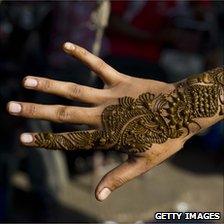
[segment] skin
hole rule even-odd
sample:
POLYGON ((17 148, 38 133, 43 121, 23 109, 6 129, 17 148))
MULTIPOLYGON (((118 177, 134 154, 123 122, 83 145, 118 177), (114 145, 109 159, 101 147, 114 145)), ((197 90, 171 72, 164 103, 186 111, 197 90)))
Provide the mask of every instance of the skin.
MULTIPOLYGON (((104 89, 98 89, 73 83, 59 81, 38 77, 29 76, 24 78, 23 83, 25 88, 47 93, 58 95, 72 100, 76 100, 88 103, 92 106, 88 107, 81 107, 58 105, 45 105, 22 102, 9 102, 7 107, 10 114, 28 118, 42 119, 55 122, 78 124, 85 124, 97 130, 104 128, 101 117, 104 110, 110 105, 119 104, 119 98, 127 96, 136 99, 142 94, 149 92, 156 95, 162 94, 167 95, 176 90, 180 83, 184 83, 186 80, 176 83, 166 83, 153 80, 140 79, 128 76, 117 71, 108 65, 103 61, 86 50, 76 45, 69 43, 65 43, 63 48, 66 53, 79 60, 93 71, 105 82, 104 89), (15 103, 20 106, 20 110, 15 111, 12 106, 15 103), (29 86, 30 80, 35 80, 36 86, 29 86)), ((128 160, 112 170, 103 177, 96 188, 95 195, 97 200, 102 201, 106 199, 110 193, 127 182, 140 175, 143 174, 162 162, 181 149, 186 141, 199 131, 203 130, 216 123, 224 118, 223 114, 216 113, 213 117, 207 117, 195 118, 194 121, 199 125, 189 124, 189 130, 184 130, 184 134, 176 138, 170 139, 161 144, 152 144, 147 150, 129 155, 128 160)), ((29 133, 30 139, 24 143, 24 135, 21 135, 21 141, 23 145, 30 147, 37 147, 35 140, 37 133, 29 133)))

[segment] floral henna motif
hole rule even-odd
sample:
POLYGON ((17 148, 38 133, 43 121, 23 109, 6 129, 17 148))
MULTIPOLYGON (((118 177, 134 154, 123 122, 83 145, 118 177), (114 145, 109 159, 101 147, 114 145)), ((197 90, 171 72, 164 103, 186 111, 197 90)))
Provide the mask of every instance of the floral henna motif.
POLYGON ((118 104, 106 107, 102 114, 102 118, 103 130, 80 131, 68 133, 55 134, 49 133, 40 133, 35 136, 35 142, 37 146, 50 149, 70 150, 81 149, 112 149, 128 153, 138 153, 146 151, 154 144, 160 144, 165 142, 169 139, 173 139, 178 138, 184 134, 184 130, 187 130, 187 136, 190 132, 190 124, 196 124, 200 130, 200 126, 194 119, 199 118, 214 117, 218 112, 222 117, 224 113, 224 68, 220 67, 189 78, 185 81, 177 85, 176 89, 169 94, 161 94, 157 96, 151 93, 145 93, 141 95, 136 99, 129 97, 120 98, 118 104))

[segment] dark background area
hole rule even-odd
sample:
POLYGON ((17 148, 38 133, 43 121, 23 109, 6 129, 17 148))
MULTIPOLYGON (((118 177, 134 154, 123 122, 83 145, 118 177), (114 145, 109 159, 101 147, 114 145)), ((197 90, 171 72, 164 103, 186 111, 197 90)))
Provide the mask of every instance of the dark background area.
MULTIPOLYGON (((66 56, 61 49, 62 44, 67 41, 76 43, 92 51, 96 31, 91 24, 91 16, 97 5, 97 1, 71 1, 55 2, 33 1, 0 1, 0 221, 53 221, 92 222, 103 221, 101 214, 79 211, 75 208, 66 206, 58 199, 60 194, 61 186, 76 181, 76 176, 80 177, 105 170, 113 164, 123 160, 123 156, 112 153, 103 154, 99 153, 70 153, 48 152, 44 150, 31 151, 20 146, 18 141, 20 132, 51 130, 58 132, 75 130, 86 127, 57 124, 12 117, 6 111, 6 103, 12 100, 17 101, 29 101, 42 103, 72 105, 81 105, 77 102, 73 102, 57 97, 26 90, 22 88, 21 83, 24 76, 31 74, 98 87, 102 86, 101 80, 91 78, 90 71, 77 61, 66 56), (25 187, 27 180, 29 188, 25 187)), ((191 74, 198 73, 223 64, 224 16, 224 3, 220 1, 112 1, 110 19, 102 41, 100 56, 109 64, 125 74, 169 82, 179 81, 191 74)), ((223 178, 224 124, 220 122, 199 135, 194 137, 186 143, 184 149, 167 162, 177 169, 186 171, 190 175, 205 175, 223 178)), ((147 220, 152 219, 152 214, 146 219, 139 214, 138 220, 147 220)), ((74 196, 72 200, 79 204, 79 197, 74 196)), ((211 185, 212 191, 217 191, 211 185)), ((126 198, 131 196, 126 192, 126 198)), ((89 190, 89 194, 94 194, 89 190)))

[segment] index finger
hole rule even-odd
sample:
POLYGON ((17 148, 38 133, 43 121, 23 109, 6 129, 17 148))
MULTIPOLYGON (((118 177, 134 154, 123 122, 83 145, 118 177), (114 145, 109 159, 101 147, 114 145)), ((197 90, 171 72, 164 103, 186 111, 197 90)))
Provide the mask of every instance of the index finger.
POLYGON ((112 85, 119 82, 121 79, 121 74, 103 61, 103 60, 96 56, 91 53, 85 49, 77 45, 73 44, 69 42, 66 42, 63 46, 64 51, 69 54, 75 58, 79 60, 86 65, 100 77, 106 84, 111 85, 112 85))

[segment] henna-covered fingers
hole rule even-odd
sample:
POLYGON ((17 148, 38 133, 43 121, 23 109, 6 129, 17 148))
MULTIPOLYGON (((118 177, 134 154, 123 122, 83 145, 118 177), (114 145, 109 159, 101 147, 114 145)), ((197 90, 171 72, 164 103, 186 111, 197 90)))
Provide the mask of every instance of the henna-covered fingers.
POLYGON ((91 53, 85 49, 77 45, 67 42, 63 45, 63 47, 64 51, 75 58, 79 60, 86 65, 93 71, 108 85, 114 85, 119 82, 125 77, 123 76, 121 76, 120 73, 110 66, 103 61, 103 60, 96 56, 91 53))
POLYGON ((96 107, 92 108, 78 107, 73 106, 51 105, 45 105, 32 103, 18 102, 9 102, 7 107, 9 112, 13 115, 18 116, 29 118, 40 119, 56 122, 70 123, 79 124, 85 124, 95 126, 99 126, 100 122, 100 112, 98 108, 96 107))
MULTIPOLYGON (((136 98, 129 97, 131 91, 127 92, 127 96, 120 98, 112 104, 110 100, 98 108, 95 108, 95 112, 88 109, 89 114, 84 113, 83 108, 76 108, 72 110, 59 106, 43 106, 32 104, 17 103, 18 108, 14 104, 9 104, 9 109, 13 115, 19 115, 34 118, 48 119, 54 121, 66 122, 72 119, 74 123, 102 123, 99 130, 80 131, 68 133, 61 133, 57 134, 49 133, 26 133, 21 136, 21 141, 24 145, 32 147, 39 147, 48 149, 71 150, 84 149, 88 150, 95 149, 107 150, 112 149, 134 155, 136 160, 128 161, 113 170, 104 177, 96 189, 96 196, 98 200, 103 200, 114 190, 135 177, 145 172, 160 163, 179 150, 183 145, 188 136, 192 136, 202 128, 206 128, 222 119, 224 115, 224 69, 221 67, 196 75, 176 84, 174 89, 159 92, 151 91, 143 93, 136 98)), ((88 53, 82 52, 83 61, 88 53)), ((93 63, 92 58, 90 64, 93 63)))
MULTIPOLYGON (((123 151, 127 153, 141 153, 146 151, 156 144, 162 144, 166 142, 170 139, 179 139, 195 133, 202 128, 196 119, 201 118, 208 118, 213 117, 219 114, 223 116, 222 111, 223 103, 220 99, 220 95, 224 88, 223 81, 224 73, 222 68, 218 68, 201 74, 193 78, 191 78, 178 85, 175 90, 168 94, 162 94, 156 95, 148 92, 141 95, 136 99, 129 97, 124 97, 120 98, 117 104, 107 106, 102 113, 100 112, 97 118, 99 123, 101 113, 102 130, 104 134, 96 137, 99 138, 98 144, 101 148, 113 145, 115 150, 119 151, 123 151), (193 124, 197 126, 197 130, 191 128, 193 124)), ((71 111, 66 107, 50 108, 50 106, 40 106, 37 113, 32 103, 24 116, 26 117, 41 118, 58 121, 64 121, 72 119, 75 121, 82 123, 92 122, 84 112, 84 108, 78 108, 77 111, 71 111)), ((93 111, 88 108, 89 116, 93 111)), ((86 141, 89 141, 87 136, 86 141)))
MULTIPOLYGON (((89 130, 87 131, 77 131, 73 132, 57 133, 24 133, 20 136, 20 140, 23 145, 31 147, 35 147, 48 149, 53 150, 76 150, 80 149, 85 150, 93 149, 93 150, 102 148, 100 146, 100 139, 103 134, 103 131, 95 130, 89 130)), ((108 147, 104 147, 105 150, 108 147)))

